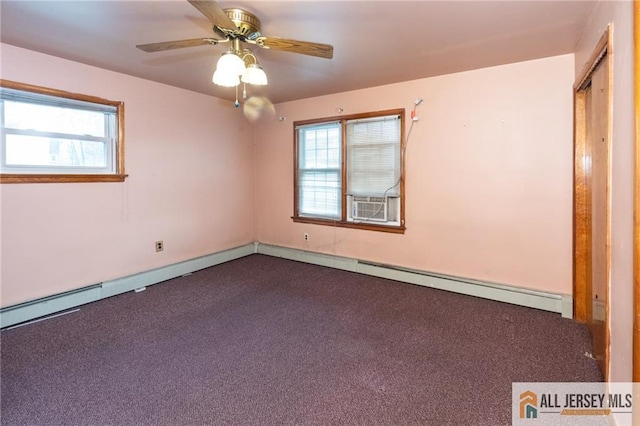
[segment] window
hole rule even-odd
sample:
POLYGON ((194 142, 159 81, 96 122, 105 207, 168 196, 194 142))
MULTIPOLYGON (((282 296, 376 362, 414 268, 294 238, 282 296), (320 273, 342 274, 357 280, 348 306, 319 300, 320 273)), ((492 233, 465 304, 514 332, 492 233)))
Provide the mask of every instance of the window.
POLYGON ((393 110, 317 120, 295 122, 295 146, 294 221, 393 232, 404 232, 404 207, 403 157, 404 109, 393 110))
POLYGON ((123 103, 13 82, 0 79, 0 127, 1 131, 0 152, 0 178, 2 183, 124 181, 123 103))
POLYGON ((299 195, 299 206, 298 213, 303 216, 337 219, 341 218, 341 127, 339 122, 299 127, 299 162, 298 173, 299 195))

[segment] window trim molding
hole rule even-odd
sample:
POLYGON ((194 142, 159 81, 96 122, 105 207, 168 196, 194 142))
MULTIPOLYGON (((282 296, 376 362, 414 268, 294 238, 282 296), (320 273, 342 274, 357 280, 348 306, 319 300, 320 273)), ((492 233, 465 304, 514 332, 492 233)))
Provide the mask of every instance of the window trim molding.
POLYGON ((0 174, 0 184, 5 183, 60 183, 83 182, 123 182, 128 176, 125 172, 124 147, 125 146, 124 125, 124 102, 120 101, 114 101, 94 96, 81 94, 8 80, 0 79, 0 87, 24 91, 51 96, 107 105, 115 107, 118 121, 118 140, 115 149, 115 173, 111 174, 48 174, 4 173, 0 174))
POLYGON ((293 174, 293 214, 291 218, 293 222, 376 231, 400 234, 404 234, 405 230, 405 154, 406 143, 405 126, 405 108, 393 109, 327 117, 323 118, 294 121, 293 126, 294 161, 293 174), (347 214, 346 210, 347 198, 345 187, 341 188, 341 219, 337 220, 303 216, 299 214, 298 176, 299 168, 299 148, 297 127, 301 126, 336 121, 340 122, 342 128, 341 151, 341 174, 342 184, 346 184, 347 178, 346 162, 347 144, 343 141, 346 134, 346 122, 350 120, 380 117, 388 115, 400 115, 400 173, 400 225, 388 225, 347 221, 347 214))
POLYGON ((404 234, 406 229, 404 226, 390 225, 380 225, 368 223, 357 222, 316 218, 301 216, 291 216, 292 220, 297 223, 303 223, 321 225, 339 227, 357 229, 386 232, 389 233, 404 234))

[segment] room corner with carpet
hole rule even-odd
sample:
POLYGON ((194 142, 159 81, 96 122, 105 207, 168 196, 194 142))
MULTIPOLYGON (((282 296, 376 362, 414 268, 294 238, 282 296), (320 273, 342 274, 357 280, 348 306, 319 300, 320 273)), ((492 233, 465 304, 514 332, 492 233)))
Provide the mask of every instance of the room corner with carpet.
POLYGON ((79 311, 21 327, 2 331, 2 424, 464 424, 492 425, 510 424, 512 381, 602 381, 596 362, 588 356, 591 341, 587 328, 558 314, 266 255, 253 254, 148 287, 144 292, 129 292, 82 306, 79 311))

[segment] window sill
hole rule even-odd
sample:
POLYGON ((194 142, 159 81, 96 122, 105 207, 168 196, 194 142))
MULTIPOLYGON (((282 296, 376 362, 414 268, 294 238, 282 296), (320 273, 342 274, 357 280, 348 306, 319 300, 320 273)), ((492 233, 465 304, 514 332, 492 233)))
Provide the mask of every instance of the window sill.
POLYGON ((77 174, 0 174, 0 184, 8 183, 60 183, 105 182, 124 182, 128 175, 124 174, 111 175, 93 174, 89 175, 77 174))
POLYGON ((357 223, 338 220, 325 219, 295 216, 291 219, 297 223, 303 223, 321 225, 339 227, 357 229, 375 231, 399 234, 404 234, 406 228, 403 226, 391 226, 379 225, 368 223, 357 223))

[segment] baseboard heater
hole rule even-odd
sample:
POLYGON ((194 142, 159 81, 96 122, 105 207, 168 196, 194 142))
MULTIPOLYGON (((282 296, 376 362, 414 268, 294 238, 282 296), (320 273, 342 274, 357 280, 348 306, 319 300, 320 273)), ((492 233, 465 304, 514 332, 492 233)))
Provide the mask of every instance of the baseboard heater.
POLYGON ((401 267, 370 262, 364 261, 358 261, 361 271, 370 267, 380 271, 379 269, 397 271, 401 273, 415 274, 425 278, 424 283, 421 282, 415 283, 420 285, 424 284, 427 286, 461 293, 510 303, 514 303, 508 295, 511 292, 513 297, 518 298, 526 297, 533 298, 539 298, 538 302, 545 301, 551 303, 515 303, 550 311, 557 311, 557 303, 562 301, 562 295, 544 292, 518 287, 447 275, 401 267), (459 288, 456 286, 464 286, 459 288))
POLYGON ((0 327, 3 328, 49 315, 99 300, 101 297, 102 284, 95 284, 84 287, 14 305, 0 309, 0 327))
POLYGON ((452 276, 386 264, 349 258, 333 255, 264 244, 259 244, 257 252, 263 254, 350 271, 437 289, 533 308, 562 314, 566 318, 573 318, 573 300, 571 295, 560 294, 535 290, 514 286, 452 276))
POLYGON ((46 316, 129 291, 135 290, 255 253, 324 266, 458 293, 518 305, 554 312, 561 313, 563 317, 572 318, 573 304, 572 296, 545 292, 507 285, 491 283, 380 263, 260 243, 252 243, 246 245, 129 276, 64 292, 0 309, 0 329, 46 316))
POLYGON ((72 308, 130 291, 135 291, 151 285, 182 276, 202 269, 246 256, 255 253, 257 246, 253 243, 242 246, 157 268, 132 275, 103 282, 10 306, 0 309, 0 328, 4 328, 43 317, 72 308))

